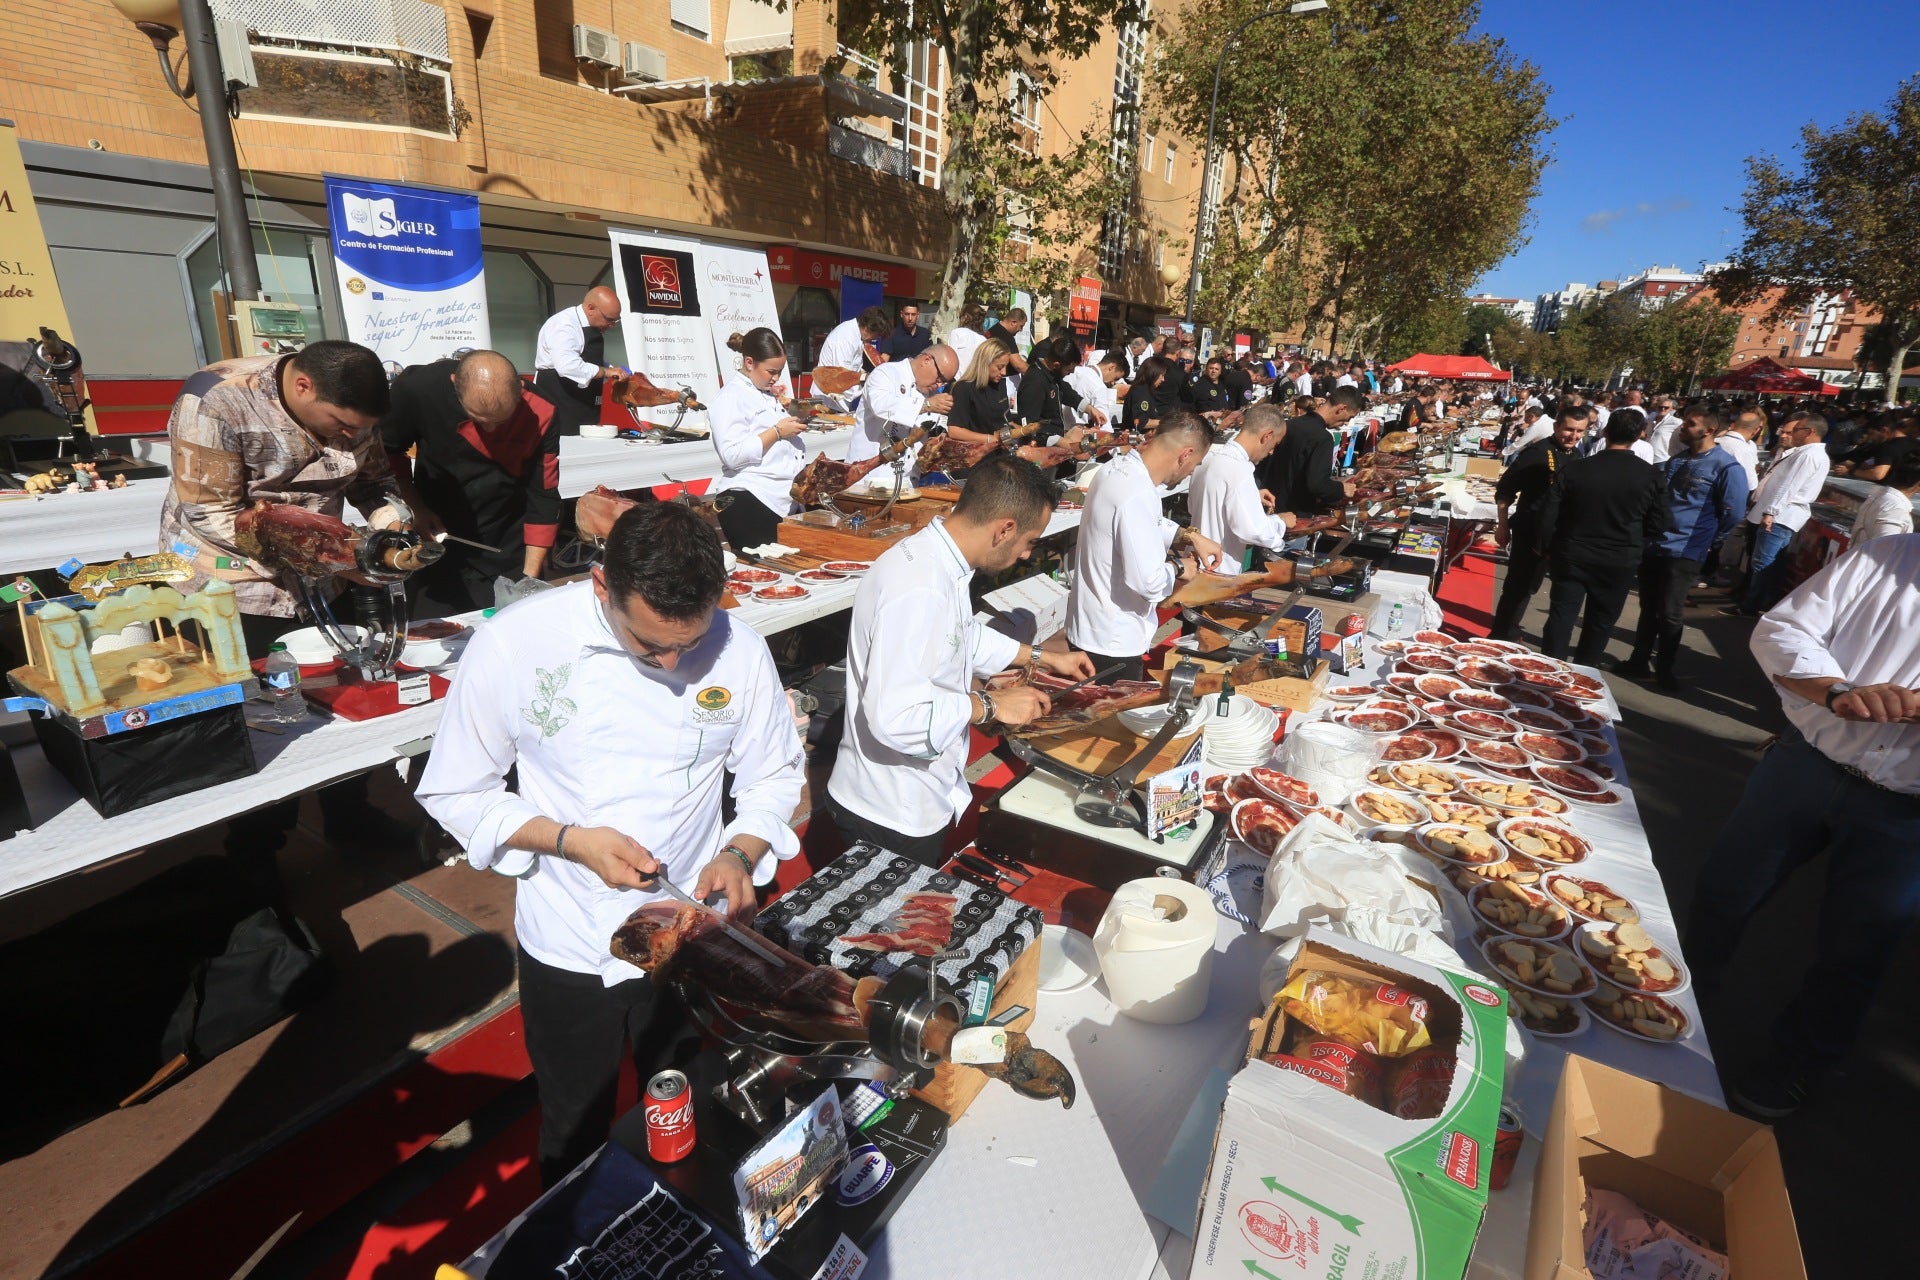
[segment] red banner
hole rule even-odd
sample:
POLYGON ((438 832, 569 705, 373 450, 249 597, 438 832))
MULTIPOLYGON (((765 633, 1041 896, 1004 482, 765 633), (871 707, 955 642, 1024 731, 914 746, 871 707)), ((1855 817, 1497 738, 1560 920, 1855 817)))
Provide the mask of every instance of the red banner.
POLYGON ((854 279, 880 283, 887 297, 917 298, 915 269, 905 266, 817 252, 790 246, 768 246, 766 251, 770 275, 774 282, 831 289, 837 288, 843 275, 854 279))
POLYGON ((1080 276, 1071 291, 1069 302, 1069 326, 1075 333, 1089 337, 1094 334, 1098 322, 1102 283, 1098 277, 1080 276))

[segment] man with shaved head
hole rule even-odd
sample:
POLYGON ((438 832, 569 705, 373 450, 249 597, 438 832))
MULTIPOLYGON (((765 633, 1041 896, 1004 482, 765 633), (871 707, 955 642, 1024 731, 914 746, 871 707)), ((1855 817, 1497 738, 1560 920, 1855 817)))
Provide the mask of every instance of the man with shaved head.
POLYGON ((411 580, 413 616, 424 619, 493 605, 495 577, 539 577, 555 537, 560 507, 557 487, 559 423, 554 404, 525 388, 512 362, 498 351, 480 350, 462 357, 407 369, 393 382, 390 412, 379 422, 379 433, 404 496, 416 507, 417 527, 450 533, 445 556, 411 580))
POLYGON ((585 293, 581 304, 552 315, 540 328, 534 358, 535 376, 534 388, 559 410, 563 434, 577 434, 580 425, 598 422, 602 380, 623 375, 626 370, 605 364, 604 333, 621 319, 621 303, 613 288, 598 285, 585 293))

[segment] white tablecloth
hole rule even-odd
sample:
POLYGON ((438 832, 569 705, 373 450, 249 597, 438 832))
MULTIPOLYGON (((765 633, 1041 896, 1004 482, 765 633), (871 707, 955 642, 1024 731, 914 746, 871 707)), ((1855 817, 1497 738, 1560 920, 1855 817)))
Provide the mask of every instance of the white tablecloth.
MULTIPOLYGON (((688 483, 720 476, 722 468, 714 445, 708 440, 659 445, 627 441, 563 437, 560 443, 559 492, 563 498, 577 497, 602 484, 618 490, 632 490, 675 482, 688 483)), ((847 427, 808 433, 801 438, 809 458, 824 452, 835 458, 843 457, 851 432, 847 427)))
POLYGON ((0 500, 0 574, 10 575, 57 566, 74 557, 86 563, 112 561, 127 553, 149 554, 158 549, 160 512, 170 481, 164 476, 130 481, 124 489, 87 492, 63 492, 40 498, 0 500))

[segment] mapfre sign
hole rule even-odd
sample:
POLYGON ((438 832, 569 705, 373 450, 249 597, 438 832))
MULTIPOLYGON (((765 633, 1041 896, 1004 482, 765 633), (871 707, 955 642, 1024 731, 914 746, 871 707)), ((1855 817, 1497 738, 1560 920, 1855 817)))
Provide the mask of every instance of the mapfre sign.
POLYGON ((885 295, 916 299, 917 274, 913 268, 887 263, 823 253, 791 246, 769 246, 766 251, 770 278, 777 283, 830 289, 837 288, 843 277, 882 284, 885 295))

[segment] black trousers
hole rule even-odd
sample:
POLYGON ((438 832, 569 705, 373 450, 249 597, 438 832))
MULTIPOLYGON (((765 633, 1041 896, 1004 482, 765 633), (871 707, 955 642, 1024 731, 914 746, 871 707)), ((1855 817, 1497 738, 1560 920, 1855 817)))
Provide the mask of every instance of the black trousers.
POLYGON ((1120 680, 1142 680, 1145 676, 1144 655, 1134 655, 1130 657, 1102 654, 1085 651, 1096 673, 1117 665, 1121 667, 1119 671, 1102 677, 1100 683, 1105 684, 1120 680))
POLYGON ((1640 614, 1631 661, 1637 667, 1650 667, 1659 674, 1672 674, 1682 643, 1686 597, 1702 570, 1702 561, 1651 554, 1642 561, 1638 575, 1640 614))
POLYGON ((864 840, 929 867, 939 868, 949 861, 945 851, 948 829, 943 829, 924 836, 910 836, 869 820, 852 812, 829 795, 827 809, 841 835, 851 844, 857 841, 864 840))
POLYGON ((677 998, 645 977, 605 986, 598 975, 577 973, 547 965, 518 949, 519 993, 528 1054, 533 1067, 541 1115, 538 1155, 543 1186, 551 1188, 606 1141, 613 1122, 621 1057, 631 1056, 643 1089, 653 1074, 670 1066, 684 1069, 698 1048, 698 1037, 677 998))
POLYGON ((596 378, 585 388, 581 388, 552 369, 543 369, 536 372, 533 390, 554 405, 554 418, 560 423, 560 434, 578 436, 582 425, 599 423, 602 379, 596 378))
POLYGON ((1596 665, 1604 654, 1613 624, 1618 620, 1634 582, 1636 567, 1631 563, 1558 556, 1553 559, 1549 611, 1543 632, 1542 652, 1552 658, 1566 659, 1574 627, 1584 603, 1585 615, 1573 661, 1583 665, 1596 665))
POLYGON ((772 511, 757 496, 742 490, 734 490, 725 495, 731 499, 717 514, 718 523, 735 552, 777 541, 778 526, 782 516, 772 511))
POLYGON ((1535 530, 1514 530, 1509 546, 1506 575, 1489 635, 1491 639, 1513 640, 1518 632, 1520 622, 1532 598, 1545 578, 1548 565, 1548 558, 1537 549, 1535 530))
POLYGON ((450 543, 441 560, 412 576, 408 581, 409 613, 412 620, 443 618, 451 614, 492 607, 495 602, 494 581, 499 575, 518 580, 524 565, 524 544, 519 542, 517 529, 514 537, 502 541, 503 546, 511 543, 506 556, 500 557, 450 543))

